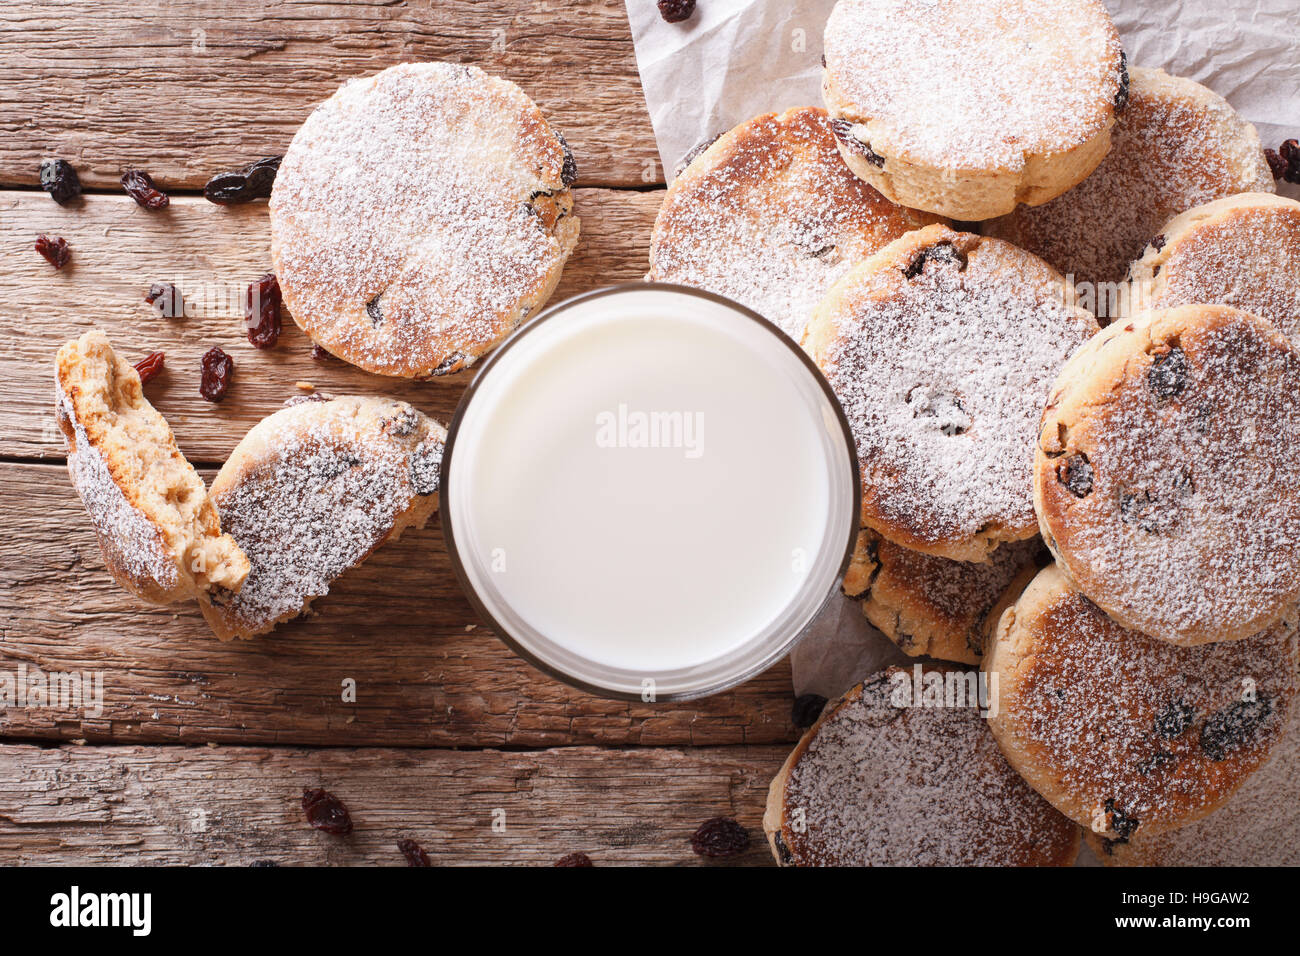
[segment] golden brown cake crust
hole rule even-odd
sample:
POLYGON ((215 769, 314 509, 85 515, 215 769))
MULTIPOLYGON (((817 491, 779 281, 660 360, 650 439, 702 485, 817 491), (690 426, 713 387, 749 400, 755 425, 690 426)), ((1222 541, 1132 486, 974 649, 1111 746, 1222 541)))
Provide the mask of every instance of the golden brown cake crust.
POLYGON ((1111 325, 1069 360, 1045 410, 1034 466, 1034 494, 1043 536, 1062 567, 1084 593, 1124 626, 1183 645, 1243 638, 1295 616, 1300 594, 1300 457, 1278 450, 1300 448, 1300 357, 1281 334, 1258 318, 1224 306, 1182 306, 1111 325))
POLYGON ((1160 833, 1195 821, 1219 807, 1264 762, 1286 724, 1296 688, 1297 640, 1295 632, 1280 627, 1252 639, 1184 648, 1122 628, 1083 596, 1055 565, 1042 571, 1000 620, 982 667, 997 680, 997 709, 989 724, 1010 764, 1063 814, 1112 841, 1160 833))
POLYGON ((865 616, 908 655, 978 665, 983 653, 985 618, 1018 580, 1022 588, 1047 559, 1047 551, 1038 538, 1005 543, 993 551, 986 562, 960 562, 916 552, 888 541, 869 529, 861 532, 844 584, 845 595, 860 601, 865 616))
POLYGON ((285 302, 298 325, 322 348, 370 372, 415 379, 466 369, 548 299, 580 232, 569 188, 575 174, 567 145, 548 125, 537 107, 515 84, 458 63, 403 64, 348 83, 311 114, 295 136, 278 171, 271 200, 272 255, 285 302))
POLYGON ((824 110, 808 107, 755 117, 727 132, 694 159, 669 187, 656 219, 651 242, 648 279, 685 284, 720 294, 751 307, 798 341, 820 298, 849 268, 909 230, 938 221, 938 217, 897 206, 851 172, 842 160, 824 110))

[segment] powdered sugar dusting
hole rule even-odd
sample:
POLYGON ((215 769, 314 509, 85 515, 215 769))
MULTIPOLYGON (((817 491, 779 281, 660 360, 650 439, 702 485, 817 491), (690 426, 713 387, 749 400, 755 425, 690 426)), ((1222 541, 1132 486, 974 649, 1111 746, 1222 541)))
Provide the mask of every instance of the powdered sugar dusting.
POLYGON ((1033 791, 1006 763, 977 707, 897 707, 891 704, 889 674, 904 673, 895 668, 868 681, 859 695, 851 695, 820 726, 788 776, 782 837, 797 864, 819 866, 1029 865, 1067 862, 1079 830, 1033 791), (802 834, 790 825, 793 811, 801 811, 807 830, 802 834))
POLYGON ((218 612, 240 628, 256 633, 300 611, 305 601, 327 594, 332 580, 358 563, 389 537, 399 519, 422 497, 437 493, 443 430, 404 403, 385 403, 386 414, 372 414, 369 400, 352 398, 308 403, 284 409, 263 422, 253 433, 262 449, 244 462, 236 451, 236 472, 223 471, 214 484, 214 496, 225 528, 247 554, 251 567, 246 583, 232 601, 218 612))
POLYGON ((91 519, 105 555, 118 578, 138 582, 153 582, 165 592, 179 585, 179 571, 160 531, 145 514, 130 503, 114 479, 104 458, 92 444, 61 386, 56 383, 56 410, 61 420, 74 428, 75 440, 68 442, 68 469, 74 485, 91 519))
MULTIPOLYGON (((1068 304, 1060 280, 1035 259, 1005 243, 968 237, 955 240, 972 245, 966 266, 931 255, 912 279, 895 262, 883 260, 852 273, 830 295, 834 340, 820 362, 851 423, 862 470, 865 523, 885 522, 880 531, 893 539, 900 530, 926 544, 966 541, 988 529, 1015 531, 1002 537, 1025 537, 1034 526, 1031 479, 1033 450, 1040 414, 1055 375, 1068 356, 1097 330, 1091 315, 1068 304)), ((959 235, 944 230, 929 248, 936 249, 959 235)))
POLYGON ((348 84, 310 116, 294 139, 278 173, 271 204, 277 273, 292 315, 321 346, 363 367, 388 374, 426 375, 457 354, 468 364, 511 329, 527 307, 540 304, 577 238, 577 220, 567 219, 572 204, 562 176, 565 150, 534 105, 515 85, 464 65, 433 63, 402 65, 348 84))
POLYGON ((820 298, 851 266, 909 230, 935 218, 894 205, 850 171, 840 156, 824 110, 804 108, 755 118, 730 132, 714 152, 695 161, 673 184, 659 212, 652 241, 649 279, 685 284, 722 294, 760 313, 797 341, 820 298))
POLYGON ((1300 203, 1279 199, 1274 203, 1241 206, 1195 226, 1167 247, 1161 261, 1156 295, 1148 305, 1154 309, 1194 303, 1213 303, 1229 305, 1268 320, 1291 339, 1292 344, 1300 349, 1300 203))
POLYGON ((1048 525, 1069 573, 1088 594, 1131 627, 1184 643, 1256 633, 1293 609, 1300 596, 1300 462, 1293 451, 1300 447, 1300 357, 1279 335, 1246 314, 1225 310, 1158 313, 1149 351, 1138 351, 1138 342, 1106 347, 1133 349, 1123 377, 1091 403, 1076 421, 1065 415, 1061 422, 1070 429, 1065 458, 1046 461, 1043 481, 1048 525), (1087 454, 1092 476, 1090 492, 1080 499, 1061 484, 1057 474, 1076 453, 1087 454))
POLYGON ((1066 589, 1055 595, 1036 617, 1017 614, 1016 625, 1029 635, 1018 639, 1025 656, 1013 683, 1002 673, 1000 710, 1015 747, 1027 753, 1034 766, 1089 819, 1121 836, 1173 826, 1223 799, 1264 760, 1285 725, 1296 683, 1296 637, 1282 629, 1243 641, 1181 647, 1121 628, 1078 592, 1066 589))
POLYGON ((1118 862, 1128 865, 1165 866, 1300 866, 1300 707, 1294 707, 1282 740, 1275 746, 1266 765, 1252 776, 1226 805, 1207 818, 1171 832, 1142 837, 1129 844, 1108 848, 1118 862))
POLYGON ((1025 155, 1067 150, 1090 140, 1105 128, 1119 87, 1120 45, 1105 6, 1091 0, 839 0, 828 21, 825 36, 828 81, 862 115, 849 117, 857 122, 872 121, 871 141, 892 155, 944 168, 1020 168, 1025 155))
MULTIPOLYGON (((1169 77, 1159 71, 1134 69, 1128 107, 1119 115, 1112 133, 1112 148, 1097 169, 1082 184, 1041 206, 1023 207, 991 226, 991 234, 1009 238, 1043 258, 1078 283, 1117 283, 1125 278, 1130 264, 1173 216, 1210 200, 1245 191, 1273 192, 1274 187, 1257 134, 1223 99, 1190 80, 1169 77)), ((1098 307, 1099 314, 1114 314, 1098 307)))

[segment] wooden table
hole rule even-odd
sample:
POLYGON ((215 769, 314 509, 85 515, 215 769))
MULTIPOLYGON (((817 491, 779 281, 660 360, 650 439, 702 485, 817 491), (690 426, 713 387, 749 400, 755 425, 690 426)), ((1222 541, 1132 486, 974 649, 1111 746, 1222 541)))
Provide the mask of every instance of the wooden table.
POLYGON ((249 427, 281 406, 301 379, 333 393, 394 393, 446 422, 465 382, 402 383, 310 357, 310 344, 289 321, 277 348, 260 353, 247 344, 241 316, 223 304, 270 266, 266 203, 224 208, 203 201, 200 187, 214 173, 283 152, 300 121, 345 79, 409 60, 467 61, 520 83, 570 142, 581 170, 575 196, 583 234, 555 298, 641 276, 664 181, 640 87, 622 0, 414 0, 404 3, 223 0, 4 2, 0 4, 0 225, 5 267, 0 274, 0 493, 0 672, 103 672, 103 711, 0 708, 0 863, 401 864, 398 838, 419 840, 437 864, 549 862, 580 849, 597 861, 696 864, 688 836, 706 817, 734 815, 756 836, 742 863, 769 862, 759 825, 767 784, 794 741, 789 668, 784 663, 733 691, 696 703, 641 705, 593 698, 560 685, 518 659, 479 622, 456 585, 438 526, 406 536, 339 581, 312 616, 252 642, 220 644, 192 606, 147 607, 112 584, 64 467, 64 447, 53 418, 52 362, 57 346, 96 325, 132 360, 163 349, 168 370, 146 389, 189 457, 209 478, 249 427), (350 806, 357 828, 349 838, 332 837, 308 828, 299 803, 302 787, 329 788, 350 806), (211 405, 197 395, 199 355, 217 344, 237 362, 236 382, 224 404, 211 405), (65 157, 78 169, 88 195, 62 208, 36 187, 44 157, 65 157), (117 177, 129 167, 145 168, 174 199, 167 211, 148 213, 121 192, 117 177), (155 281, 175 281, 202 307, 197 317, 156 318, 141 297, 155 281), (40 232, 63 235, 73 249, 72 265, 57 273, 31 248, 40 232), (357 681, 356 703, 341 700, 347 678, 357 681))

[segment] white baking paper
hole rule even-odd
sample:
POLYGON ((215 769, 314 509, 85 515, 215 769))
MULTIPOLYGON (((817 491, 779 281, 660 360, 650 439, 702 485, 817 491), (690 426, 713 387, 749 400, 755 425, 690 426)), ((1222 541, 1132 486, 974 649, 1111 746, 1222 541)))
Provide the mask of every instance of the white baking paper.
MULTIPOLYGON (((836 0, 699 0, 695 15, 685 23, 668 24, 659 15, 654 0, 625 0, 644 92, 666 176, 670 182, 687 152, 755 115, 803 105, 820 105, 822 28, 836 0)), ((1106 0, 1122 37, 1129 63, 1192 78, 1221 94, 1258 129, 1264 146, 1275 148, 1286 138, 1300 137, 1300 0, 1106 0)), ((832 602, 791 656, 795 693, 818 693, 833 699, 868 673, 907 658, 865 621, 856 603, 839 599, 832 602)), ((1300 187, 1279 183, 1279 192, 1300 199, 1300 187)))
MULTIPOLYGON (((689 150, 755 115, 802 105, 821 105, 820 80, 823 26, 836 0, 699 0, 695 16, 681 24, 663 22, 654 0, 625 0, 644 92, 665 172, 670 181, 678 164, 689 150)), ((1275 148, 1284 139, 1300 136, 1300 3, 1295 0, 1107 0, 1132 65, 1155 67, 1196 80, 1218 92, 1257 127, 1265 146, 1275 148)), ((1300 187, 1286 186, 1288 195, 1300 196, 1300 187)))

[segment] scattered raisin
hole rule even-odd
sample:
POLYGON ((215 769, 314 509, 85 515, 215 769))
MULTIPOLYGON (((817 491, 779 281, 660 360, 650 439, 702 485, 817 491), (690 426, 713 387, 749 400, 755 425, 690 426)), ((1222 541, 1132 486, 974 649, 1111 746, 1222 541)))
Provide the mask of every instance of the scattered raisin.
POLYGON ((57 159, 43 161, 40 167, 40 185, 59 205, 65 204, 82 193, 82 187, 75 169, 66 160, 57 159))
POLYGON ((276 861, 261 859, 263 860, 255 860, 248 864, 250 868, 278 868, 280 864, 276 861))
POLYGON ((580 852, 573 852, 562 857, 553 864, 554 867, 578 867, 589 868, 594 866, 593 862, 587 854, 580 852))
POLYGON ((276 276, 270 272, 248 286, 244 300, 245 320, 248 340, 255 348, 264 349, 275 346, 281 331, 281 291, 276 276))
POLYGON ((223 205, 241 204, 260 198, 269 198, 283 156, 273 156, 252 163, 238 170, 220 173, 212 177, 204 187, 204 198, 213 203, 223 205))
POLYGON ((696 854, 714 858, 734 856, 743 853, 748 849, 750 841, 748 830, 733 819, 719 816, 706 821, 691 835, 691 847, 696 854))
POLYGON ((146 384, 163 371, 165 357, 162 351, 156 351, 150 353, 134 366, 139 374, 142 385, 146 384))
POLYGON ((1287 165, 1286 160, 1282 159, 1278 151, 1271 148, 1265 148, 1264 153, 1269 166, 1271 174, 1274 180, 1283 180, 1287 172, 1287 165))
POLYGON ((1121 113, 1128 104, 1130 92, 1130 77, 1127 65, 1127 57, 1125 52, 1121 50, 1119 69, 1120 80, 1114 101, 1114 110, 1121 113))
POLYGON ((219 402, 224 398, 230 384, 234 369, 233 359, 218 347, 213 347, 204 354, 201 361, 201 374, 200 393, 202 397, 211 402, 219 402))
POLYGON ((1276 153, 1281 169, 1281 176, 1277 175, 1277 167, 1273 167, 1275 178, 1279 178, 1294 184, 1300 184, 1300 142, 1296 139, 1288 139, 1282 143, 1276 153))
POLYGON ((1207 719, 1200 736, 1201 747, 1212 761, 1223 761, 1228 755, 1229 751, 1248 743, 1262 724, 1271 714, 1273 710, 1271 698, 1261 697, 1255 700, 1244 700, 1212 715, 1207 719))
POLYGON ((1155 357, 1147 373, 1148 386, 1158 399, 1168 399, 1176 397, 1184 390, 1188 382, 1189 367, 1185 353, 1179 346, 1175 345, 1166 352, 1155 357))
POLYGON ((127 193, 141 206, 150 210, 157 210, 169 205, 169 197, 157 187, 149 174, 142 170, 128 170, 121 178, 121 184, 127 193))
POLYGON ((325 790, 304 788, 302 796, 302 806, 308 821, 313 828, 335 835, 345 835, 352 832, 353 826, 349 811, 337 797, 325 790))
POLYGON ((942 241, 918 251, 914 257, 902 271, 905 279, 912 279, 921 274, 929 261, 948 263, 955 263, 959 272, 966 268, 968 261, 967 255, 950 242, 942 241))
POLYGON ((430 438, 422 442, 412 455, 410 466, 410 479, 413 492, 422 497, 437 493, 440 487, 441 465, 444 447, 440 441, 430 438))
POLYGON ((1118 835, 1113 843, 1126 843, 1139 826, 1139 820, 1134 816, 1128 814, 1118 808, 1114 799, 1106 800, 1104 808, 1111 815, 1110 824, 1110 829, 1118 835))
POLYGON ((185 303, 181 291, 173 284, 151 284, 149 291, 144 298, 145 302, 153 306, 160 316, 167 318, 179 318, 185 316, 185 303))
POLYGON ((555 134, 563 147, 564 156, 561 173, 562 184, 566 187, 573 185, 577 178, 578 173, 575 159, 572 151, 563 134, 555 130, 555 134))
POLYGON ((793 855, 784 841, 781 831, 778 829, 774 835, 774 843, 778 858, 779 865, 786 866, 793 863, 793 855))
POLYGON ((316 361, 326 361, 332 357, 331 353, 330 353, 319 345, 313 343, 311 354, 311 358, 316 361))
POLYGON ((827 702, 827 697, 815 694, 804 694, 797 697, 792 704, 791 719, 795 727, 802 729, 809 727, 816 722, 827 702))
POLYGON ((44 259, 56 269, 61 269, 70 261, 71 257, 70 247, 64 238, 56 236, 52 237, 41 233, 36 239, 34 248, 44 259))
POLYGON ((696 7, 696 0, 658 0, 657 5, 662 18, 667 22, 672 23, 682 22, 688 19, 694 14, 696 7))
POLYGON ((1180 699, 1172 702, 1168 705, 1155 717, 1154 730, 1160 736, 1167 739, 1172 739, 1178 737, 1191 727, 1195 719, 1196 713, 1195 708, 1180 699))
POLYGON ((830 122, 832 131, 838 140, 852 151, 862 156, 875 167, 882 169, 886 158, 874 152, 870 144, 859 139, 852 131, 854 124, 842 119, 835 119, 830 122))
POLYGON ((1076 497, 1081 499, 1087 497, 1093 490, 1094 471, 1087 455, 1082 452, 1071 456, 1058 464, 1056 470, 1058 481, 1062 484, 1076 497))
POLYGON ((409 867, 431 867, 432 863, 426 851, 415 841, 411 839, 403 839, 398 841, 398 848, 405 858, 409 867))
POLYGON ((460 352, 453 352, 448 356, 430 373, 432 377, 437 377, 461 371, 465 366, 465 362, 466 356, 460 352))

